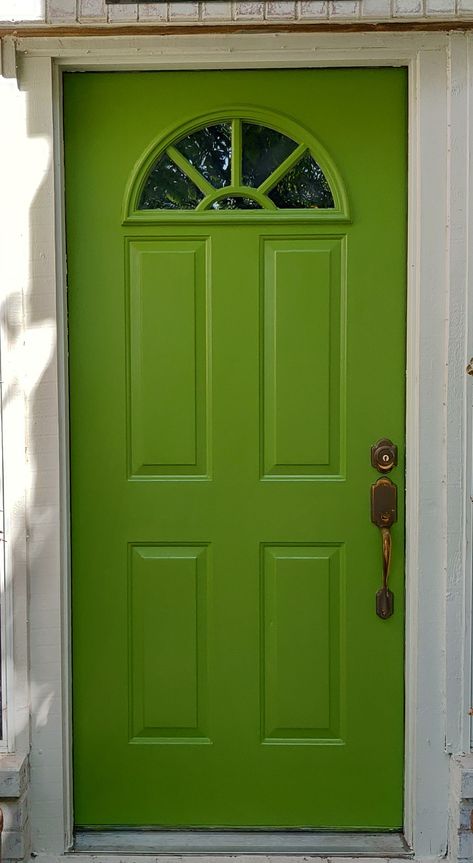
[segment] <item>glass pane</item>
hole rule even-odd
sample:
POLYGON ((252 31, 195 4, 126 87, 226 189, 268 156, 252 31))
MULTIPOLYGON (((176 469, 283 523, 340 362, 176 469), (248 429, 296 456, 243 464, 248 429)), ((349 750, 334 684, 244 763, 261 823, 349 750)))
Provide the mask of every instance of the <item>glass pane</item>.
POLYGON ((187 210, 195 208, 204 196, 192 182, 176 165, 168 156, 164 155, 158 161, 151 170, 143 189, 138 207, 139 210, 158 209, 182 209, 187 210))
POLYGON ((322 170, 308 152, 296 164, 268 194, 270 198, 278 208, 334 208, 334 201, 330 188, 322 170))
POLYGON ((298 146, 296 142, 277 131, 264 126, 248 123, 242 123, 242 178, 244 184, 253 187, 258 187, 285 159, 298 146))
POLYGON ((212 204, 212 209, 217 210, 236 210, 261 209, 261 206, 255 201, 249 198, 241 196, 236 197, 228 196, 229 197, 219 199, 212 204))
POLYGON ((231 127, 229 123, 221 123, 201 129, 180 140, 175 146, 214 188, 221 188, 231 183, 231 127))

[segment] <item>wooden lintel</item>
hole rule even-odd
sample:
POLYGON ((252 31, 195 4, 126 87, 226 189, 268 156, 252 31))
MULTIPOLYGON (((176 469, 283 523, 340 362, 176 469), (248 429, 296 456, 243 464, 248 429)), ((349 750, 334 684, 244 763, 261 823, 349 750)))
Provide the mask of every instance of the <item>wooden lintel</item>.
POLYGON ((0 37, 28 38, 49 37, 157 36, 173 35, 273 33, 314 33, 397 32, 418 32, 461 31, 473 29, 473 20, 456 20, 427 20, 372 22, 345 22, 337 23, 329 22, 247 23, 213 24, 190 23, 182 24, 164 24, 90 25, 77 24, 70 26, 51 25, 39 26, 0 26, 0 37))

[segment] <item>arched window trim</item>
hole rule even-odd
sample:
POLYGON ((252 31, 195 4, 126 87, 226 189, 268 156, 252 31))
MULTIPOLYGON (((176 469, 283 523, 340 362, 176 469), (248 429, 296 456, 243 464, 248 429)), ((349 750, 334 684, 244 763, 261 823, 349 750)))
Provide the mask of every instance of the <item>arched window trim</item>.
MULTIPOLYGON (((123 224, 137 223, 146 224, 175 221, 184 222, 226 220, 271 220, 284 218, 289 220, 329 222, 349 220, 348 200, 344 184, 334 163, 322 145, 305 129, 290 118, 263 109, 241 106, 227 106, 227 108, 196 117, 178 127, 174 127, 153 141, 135 165, 126 188, 123 211, 123 224), (259 189, 251 188, 235 183, 235 173, 232 177, 232 185, 209 190, 195 210, 138 210, 141 193, 149 174, 159 158, 166 152, 171 152, 179 166, 179 160, 185 159, 174 147, 175 143, 206 126, 210 126, 220 122, 232 122, 232 132, 237 135, 243 121, 267 126, 296 141, 298 145, 292 153, 272 174, 273 181, 269 187, 273 189, 278 179, 274 180, 277 174, 286 175, 288 159, 295 163, 308 150, 323 172, 332 192, 335 206, 329 209, 278 209, 265 194, 268 190, 264 182, 259 189), (209 209, 210 202, 226 195, 247 196, 250 191, 249 197, 264 203, 265 209, 248 211, 209 209)), ((192 181, 192 172, 187 169, 186 173, 192 181)))

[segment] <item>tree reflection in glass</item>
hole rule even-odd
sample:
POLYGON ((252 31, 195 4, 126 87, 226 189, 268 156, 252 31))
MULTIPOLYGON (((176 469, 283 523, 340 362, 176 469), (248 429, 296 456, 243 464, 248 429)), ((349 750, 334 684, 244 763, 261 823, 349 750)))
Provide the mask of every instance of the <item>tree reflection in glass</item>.
POLYGON ((221 188, 231 183, 231 159, 232 155, 231 132, 231 123, 220 123, 203 128, 190 134, 175 144, 176 148, 201 174, 214 188, 221 188))
POLYGON ((242 126, 242 184, 257 188, 290 155, 297 146, 296 142, 279 132, 268 127, 244 122, 242 126))
POLYGON ((334 207, 333 196, 325 176, 322 170, 309 153, 306 153, 267 195, 280 209, 324 208, 329 209, 334 207))
POLYGON ((168 210, 177 209, 191 210, 196 208, 204 196, 200 191, 177 165, 165 154, 157 162, 152 168, 142 191, 138 208, 144 210, 164 209, 168 210))
POLYGON ((201 211, 256 210, 277 208, 282 209, 334 209, 335 205, 333 195, 323 170, 305 146, 273 128, 249 121, 238 119, 218 122, 191 132, 170 146, 152 167, 141 192, 138 210, 195 210, 202 201, 201 211), (228 191, 227 196, 221 198, 222 190, 228 191))
POLYGON ((247 197, 241 196, 227 196, 227 197, 219 199, 213 202, 212 209, 217 210, 236 210, 261 209, 261 206, 255 201, 247 197))

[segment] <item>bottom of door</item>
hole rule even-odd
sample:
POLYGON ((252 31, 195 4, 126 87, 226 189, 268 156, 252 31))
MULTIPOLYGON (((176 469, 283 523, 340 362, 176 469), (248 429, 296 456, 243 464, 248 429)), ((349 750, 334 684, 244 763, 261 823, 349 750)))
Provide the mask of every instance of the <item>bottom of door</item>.
POLYGON ((94 853, 149 854, 300 854, 323 856, 354 856, 407 858, 413 856, 401 833, 360 833, 308 831, 163 830, 77 830, 75 834, 74 851, 94 853))

